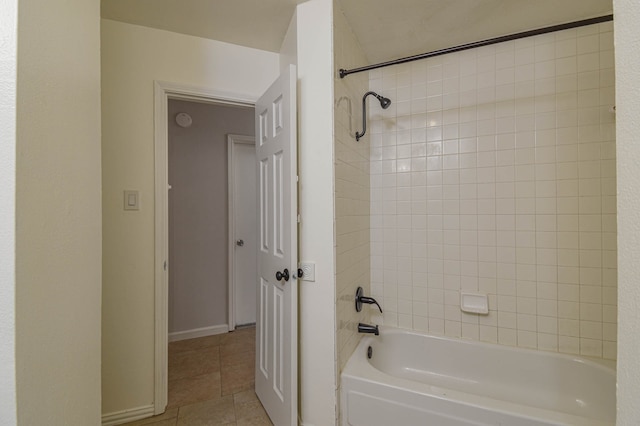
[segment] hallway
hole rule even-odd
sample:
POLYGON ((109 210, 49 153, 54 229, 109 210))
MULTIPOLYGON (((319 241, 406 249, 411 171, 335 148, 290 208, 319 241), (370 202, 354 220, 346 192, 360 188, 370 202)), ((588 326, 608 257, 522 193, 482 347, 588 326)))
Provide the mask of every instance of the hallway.
POLYGON ((164 414, 130 423, 126 426, 139 426, 143 425, 158 426, 219 425, 254 426, 272 426, 254 391, 255 327, 249 327, 229 333, 169 343, 169 363, 168 406, 164 414))

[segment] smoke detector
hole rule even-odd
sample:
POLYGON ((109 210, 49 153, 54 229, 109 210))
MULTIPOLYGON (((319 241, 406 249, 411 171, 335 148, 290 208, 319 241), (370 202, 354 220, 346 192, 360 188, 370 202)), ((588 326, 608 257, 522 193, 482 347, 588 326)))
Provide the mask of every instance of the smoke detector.
POLYGON ((192 118, 189 114, 184 112, 181 112, 176 115, 175 120, 177 124, 181 127, 186 128, 190 127, 192 124, 192 118))

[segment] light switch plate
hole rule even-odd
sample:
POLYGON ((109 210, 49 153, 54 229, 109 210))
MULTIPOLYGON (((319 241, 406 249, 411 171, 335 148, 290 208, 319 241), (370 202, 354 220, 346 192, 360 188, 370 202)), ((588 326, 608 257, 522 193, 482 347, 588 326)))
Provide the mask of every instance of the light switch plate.
POLYGON ((139 210, 139 191, 135 190, 124 190, 124 210, 139 210))

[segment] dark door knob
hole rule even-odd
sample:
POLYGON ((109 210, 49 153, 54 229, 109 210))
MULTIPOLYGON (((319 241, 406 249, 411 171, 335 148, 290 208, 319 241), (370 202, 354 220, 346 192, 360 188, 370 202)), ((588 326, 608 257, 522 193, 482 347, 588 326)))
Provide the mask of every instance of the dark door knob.
POLYGON ((286 281, 288 281, 290 276, 289 277, 289 273, 288 269, 285 268, 282 272, 282 274, 280 271, 276 272, 276 278, 279 282, 280 281, 283 279, 286 281))

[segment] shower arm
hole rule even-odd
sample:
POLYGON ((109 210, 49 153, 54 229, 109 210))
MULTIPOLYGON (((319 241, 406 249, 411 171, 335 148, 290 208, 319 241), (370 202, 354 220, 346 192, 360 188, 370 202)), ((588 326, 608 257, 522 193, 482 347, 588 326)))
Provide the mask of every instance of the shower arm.
POLYGON ((366 98, 370 95, 374 94, 375 95, 376 93, 372 91, 368 91, 363 97, 362 104, 363 111, 362 118, 363 131, 360 133, 356 131, 355 138, 356 136, 356 141, 358 141, 365 135, 366 131, 366 98))
POLYGON ((355 136, 357 142, 363 137, 366 132, 366 120, 367 116, 366 111, 366 98, 370 95, 374 95, 378 100, 382 109, 387 109, 391 104, 391 100, 372 91, 369 91, 364 94, 362 102, 363 106, 362 120, 363 124, 363 132, 356 132, 355 136))

